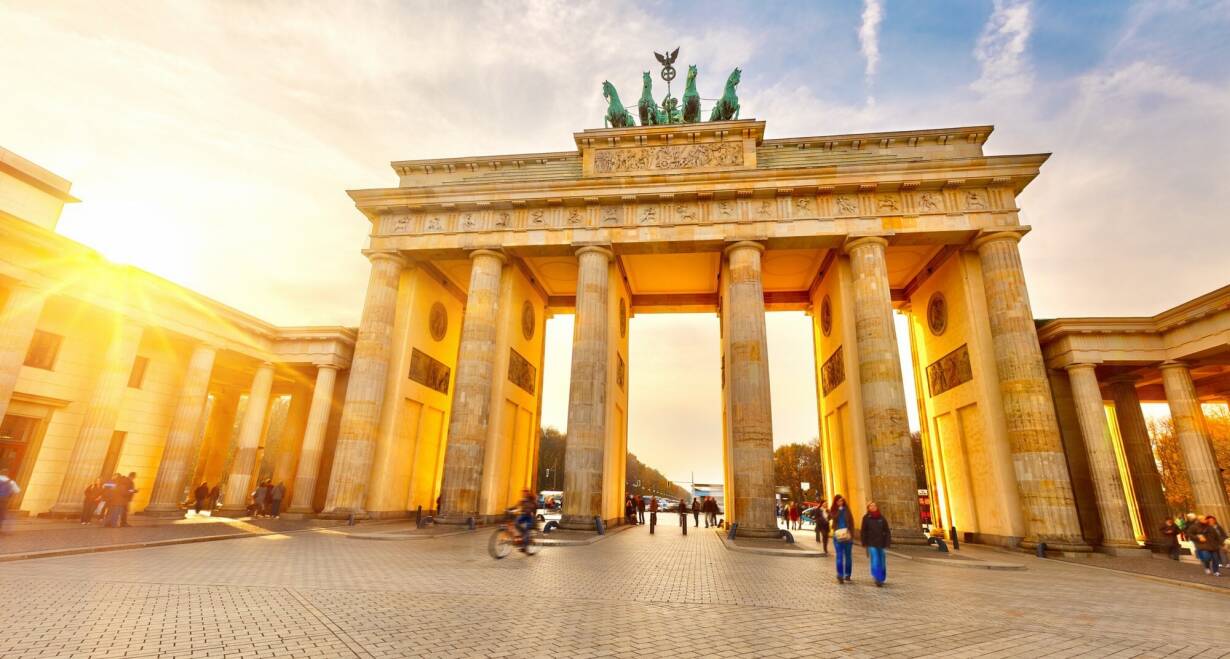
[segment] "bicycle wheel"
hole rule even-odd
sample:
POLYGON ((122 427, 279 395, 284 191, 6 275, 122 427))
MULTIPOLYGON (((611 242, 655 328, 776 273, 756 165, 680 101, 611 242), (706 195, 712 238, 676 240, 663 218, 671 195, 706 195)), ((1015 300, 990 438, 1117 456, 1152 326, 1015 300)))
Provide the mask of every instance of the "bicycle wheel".
POLYGON ((513 538, 510 533, 503 529, 498 529, 489 537, 488 548, 489 554, 496 559, 501 559, 507 556, 511 551, 513 543, 513 538))
POLYGON ((525 547, 527 555, 537 554, 541 547, 537 542, 541 535, 536 531, 531 531, 529 538, 529 544, 525 547))

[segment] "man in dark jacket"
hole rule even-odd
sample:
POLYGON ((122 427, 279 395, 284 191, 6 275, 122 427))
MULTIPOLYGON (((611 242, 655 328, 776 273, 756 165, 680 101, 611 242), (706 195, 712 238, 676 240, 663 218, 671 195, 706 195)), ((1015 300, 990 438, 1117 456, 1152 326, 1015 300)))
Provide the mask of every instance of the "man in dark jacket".
POLYGON ((1181 548, 1180 546, 1179 537, 1181 530, 1175 523, 1174 518, 1167 518, 1160 528, 1160 534, 1162 538, 1162 543, 1166 546, 1170 558, 1175 561, 1179 560, 1181 548))
POLYGON ((882 586, 886 579, 886 549, 891 546, 891 531, 887 521, 880 512, 875 502, 869 502, 867 506, 867 512, 863 518, 860 531, 861 535, 861 542, 867 551, 869 558, 871 574, 878 588, 882 586))
POLYGON ((1204 566, 1206 574, 1214 576, 1220 576, 1220 550, 1226 538, 1215 517, 1209 515, 1186 527, 1184 532, 1193 543, 1197 551, 1197 555, 1204 566))
POLYGON ((118 484, 120 493, 122 497, 120 512, 119 526, 126 527, 130 526, 128 522, 128 515, 131 502, 138 490, 135 485, 135 480, 137 476, 136 472, 131 472, 126 476, 121 476, 121 480, 118 484))
POLYGON ((694 527, 699 527, 699 517, 701 509, 701 504, 699 498, 693 496, 691 507, 694 519, 694 527))

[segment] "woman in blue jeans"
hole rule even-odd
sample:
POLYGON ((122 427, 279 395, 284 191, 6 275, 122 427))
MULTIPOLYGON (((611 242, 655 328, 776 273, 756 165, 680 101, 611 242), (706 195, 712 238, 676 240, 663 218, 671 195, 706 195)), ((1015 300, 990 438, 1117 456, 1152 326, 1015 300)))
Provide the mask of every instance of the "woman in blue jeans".
POLYGON ((882 587, 886 579, 886 550, 891 544, 891 536, 889 524, 878 509, 878 505, 874 502, 868 502, 867 507, 867 512, 862 521, 861 528, 861 542, 867 551, 869 558, 871 575, 877 587, 882 587))
POLYGON ((850 581, 852 569, 852 549, 854 528, 852 514, 844 498, 839 494, 834 496, 833 502, 830 510, 830 519, 836 556, 836 568, 837 580, 839 584, 850 581))

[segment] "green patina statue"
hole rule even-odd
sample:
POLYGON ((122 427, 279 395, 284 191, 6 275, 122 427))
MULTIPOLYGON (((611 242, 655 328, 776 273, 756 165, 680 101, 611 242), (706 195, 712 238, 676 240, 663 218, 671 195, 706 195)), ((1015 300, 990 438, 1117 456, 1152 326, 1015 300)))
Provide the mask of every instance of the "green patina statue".
POLYGON ((663 125, 668 123, 667 115, 661 110, 653 97, 652 90, 652 78, 649 71, 643 72, 643 84, 642 95, 638 103, 638 108, 640 119, 641 126, 663 125))
POLYGON ((665 118, 665 123, 678 124, 683 123, 683 119, 678 99, 668 94, 663 100, 661 104, 662 114, 665 118))
POLYGON ((685 91, 683 95, 682 121, 688 123, 695 123, 701 121, 701 115, 700 98, 696 88, 697 67, 689 64, 685 91))
POLYGON ((608 102, 608 108, 605 117, 605 125, 609 127, 622 128, 635 126, 635 121, 633 116, 625 109, 615 88, 609 81, 603 81, 603 93, 604 97, 608 102))
POLYGON ((740 68, 735 68, 727 79, 723 95, 717 102, 710 115, 709 121, 724 121, 738 118, 740 108, 735 90, 740 81, 741 72, 740 68))

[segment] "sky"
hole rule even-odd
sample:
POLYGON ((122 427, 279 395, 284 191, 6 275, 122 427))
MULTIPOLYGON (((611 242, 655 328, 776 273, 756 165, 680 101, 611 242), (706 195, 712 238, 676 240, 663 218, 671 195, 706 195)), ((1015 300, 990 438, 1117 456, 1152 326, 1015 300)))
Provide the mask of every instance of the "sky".
MULTIPOLYGON (((573 149, 572 131, 601 126, 603 79, 635 98, 641 72, 657 67, 651 52, 680 46, 680 63, 699 65, 701 96, 714 97, 730 68, 742 67, 741 116, 765 120, 768 138, 994 123, 987 153, 1053 153, 1040 176, 1018 199, 1033 233, 1020 245, 1036 317, 1152 314, 1229 282, 1230 219, 1224 209, 1230 155, 1230 2, 903 1, 789 2, 237 2, 114 3, 0 0, 0 144, 71 180, 82 203, 66 209, 59 230, 118 261, 134 264, 276 324, 358 324, 368 263, 359 253, 369 228, 343 191, 395 185, 392 160, 573 149)), ((631 321, 629 448, 674 479, 712 479, 720 473, 716 318, 699 316, 639 316, 631 321)), ((817 434, 807 318, 771 313, 768 319, 776 442, 806 441, 817 434)), ((543 423, 565 426, 571 318, 562 315, 549 322, 543 423)))

